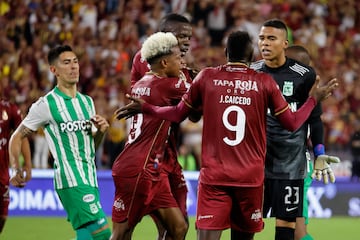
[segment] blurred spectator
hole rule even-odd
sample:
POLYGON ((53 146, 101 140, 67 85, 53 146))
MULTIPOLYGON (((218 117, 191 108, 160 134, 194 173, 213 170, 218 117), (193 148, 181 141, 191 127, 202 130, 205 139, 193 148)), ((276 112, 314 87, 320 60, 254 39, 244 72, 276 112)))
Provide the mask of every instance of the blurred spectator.
MULTIPOLYGON (((104 144, 105 146, 105 151, 107 152, 108 156, 108 168, 111 169, 114 162, 118 155, 120 154, 124 147, 127 139, 127 134, 126 121, 125 119, 117 120, 116 118, 112 118, 109 120, 110 128, 109 126, 107 137, 104 144)), ((116 108, 114 108, 115 112, 116 108)))
POLYGON ((222 44, 222 40, 224 36, 227 27, 226 18, 226 5, 225 0, 217 0, 212 4, 214 4, 213 9, 208 13, 207 18, 207 25, 211 39, 211 46, 221 46, 222 44))
POLYGON ((197 161, 193 154, 189 151, 188 146, 184 145, 182 145, 179 147, 179 151, 178 160, 183 170, 188 171, 196 171, 200 169, 197 161))
MULTIPOLYGON (((203 121, 202 118, 199 121, 195 122, 193 122, 188 119, 187 119, 182 122, 181 121, 180 127, 182 135, 181 144, 184 148, 182 154, 183 157, 190 154, 191 155, 195 158, 196 162, 196 166, 199 168, 201 164, 200 162, 201 156, 202 133, 202 131, 203 121)), ((186 163, 185 161, 184 164, 186 163)))
POLYGON ((45 135, 43 129, 39 129, 37 133, 33 136, 34 142, 33 162, 33 166, 34 168, 43 169, 47 169, 49 164, 48 165, 49 153, 49 147, 45 138, 45 135))

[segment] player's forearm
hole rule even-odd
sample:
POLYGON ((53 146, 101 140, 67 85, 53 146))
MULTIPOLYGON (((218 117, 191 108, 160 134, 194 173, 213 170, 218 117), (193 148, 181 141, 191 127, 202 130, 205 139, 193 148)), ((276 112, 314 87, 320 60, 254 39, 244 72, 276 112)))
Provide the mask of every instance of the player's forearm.
POLYGON ((29 168, 32 168, 31 155, 30 145, 27 137, 22 139, 21 152, 24 158, 24 165, 29 168))
POLYGON ((178 105, 174 106, 165 106, 161 107, 152 105, 147 103, 144 103, 142 107, 142 112, 145 113, 155 116, 159 118, 173 122, 177 122, 178 123, 184 120, 188 115, 190 111, 190 108, 183 102, 185 101, 180 101, 178 105))
POLYGON ((18 130, 14 132, 10 139, 9 144, 9 155, 10 165, 14 170, 18 170, 20 169, 20 165, 19 158, 21 153, 23 140, 21 135, 19 131, 18 130))
POLYGON ((311 141, 313 146, 315 146, 319 144, 324 144, 324 129, 323 122, 322 122, 320 117, 319 116, 317 120, 310 123, 310 135, 311 141))
POLYGON ((311 112, 316 105, 317 103, 314 97, 309 97, 307 101, 302 105, 302 107, 295 112, 291 112, 289 108, 285 111, 277 116, 277 117, 284 128, 288 129, 290 131, 294 131, 301 127, 308 118, 310 116, 311 112))

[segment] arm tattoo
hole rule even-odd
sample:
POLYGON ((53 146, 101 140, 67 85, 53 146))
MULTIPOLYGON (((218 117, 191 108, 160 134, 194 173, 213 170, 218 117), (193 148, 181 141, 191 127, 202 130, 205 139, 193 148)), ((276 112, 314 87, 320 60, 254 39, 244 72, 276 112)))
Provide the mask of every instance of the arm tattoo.
POLYGON ((22 125, 21 125, 19 129, 20 135, 21 133, 21 138, 24 138, 32 134, 33 133, 35 132, 30 129, 22 125))

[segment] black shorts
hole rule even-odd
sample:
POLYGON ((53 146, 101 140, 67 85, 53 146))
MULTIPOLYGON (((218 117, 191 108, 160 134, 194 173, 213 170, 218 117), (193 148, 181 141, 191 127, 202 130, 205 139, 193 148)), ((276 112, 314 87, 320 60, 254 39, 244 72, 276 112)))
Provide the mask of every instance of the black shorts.
POLYGON ((294 219, 294 222, 296 217, 303 217, 303 211, 304 189, 304 179, 294 180, 266 179, 265 179, 264 199, 263 210, 264 217, 270 216, 282 219, 294 219))

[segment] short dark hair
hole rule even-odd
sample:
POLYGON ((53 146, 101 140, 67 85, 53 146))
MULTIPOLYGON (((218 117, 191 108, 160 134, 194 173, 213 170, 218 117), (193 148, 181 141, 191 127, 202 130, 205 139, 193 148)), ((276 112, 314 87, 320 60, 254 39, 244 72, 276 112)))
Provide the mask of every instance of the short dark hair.
POLYGON ((286 34, 286 37, 287 39, 288 31, 286 24, 282 21, 278 19, 271 19, 266 21, 265 21, 262 26, 267 27, 273 27, 275 28, 284 30, 286 34))
POLYGON ((285 52, 287 56, 300 62, 306 65, 309 65, 311 61, 311 58, 309 53, 307 49, 304 47, 300 45, 291 45, 285 49, 285 52))
POLYGON ((48 54, 48 62, 50 65, 54 63, 58 58, 61 53, 70 51, 71 52, 72 52, 72 48, 70 46, 66 45, 58 45, 51 49, 48 54))
POLYGON ((171 30, 171 26, 169 25, 176 23, 181 23, 190 24, 190 21, 185 17, 179 14, 175 13, 170 13, 163 17, 160 21, 159 27, 159 31, 164 32, 168 32, 171 30))
POLYGON ((252 60, 253 54, 253 50, 252 41, 250 36, 248 32, 242 31, 236 31, 231 33, 228 37, 227 44, 227 50, 226 48, 227 53, 228 61, 233 62, 241 62, 246 61, 244 62, 249 62, 252 60))

